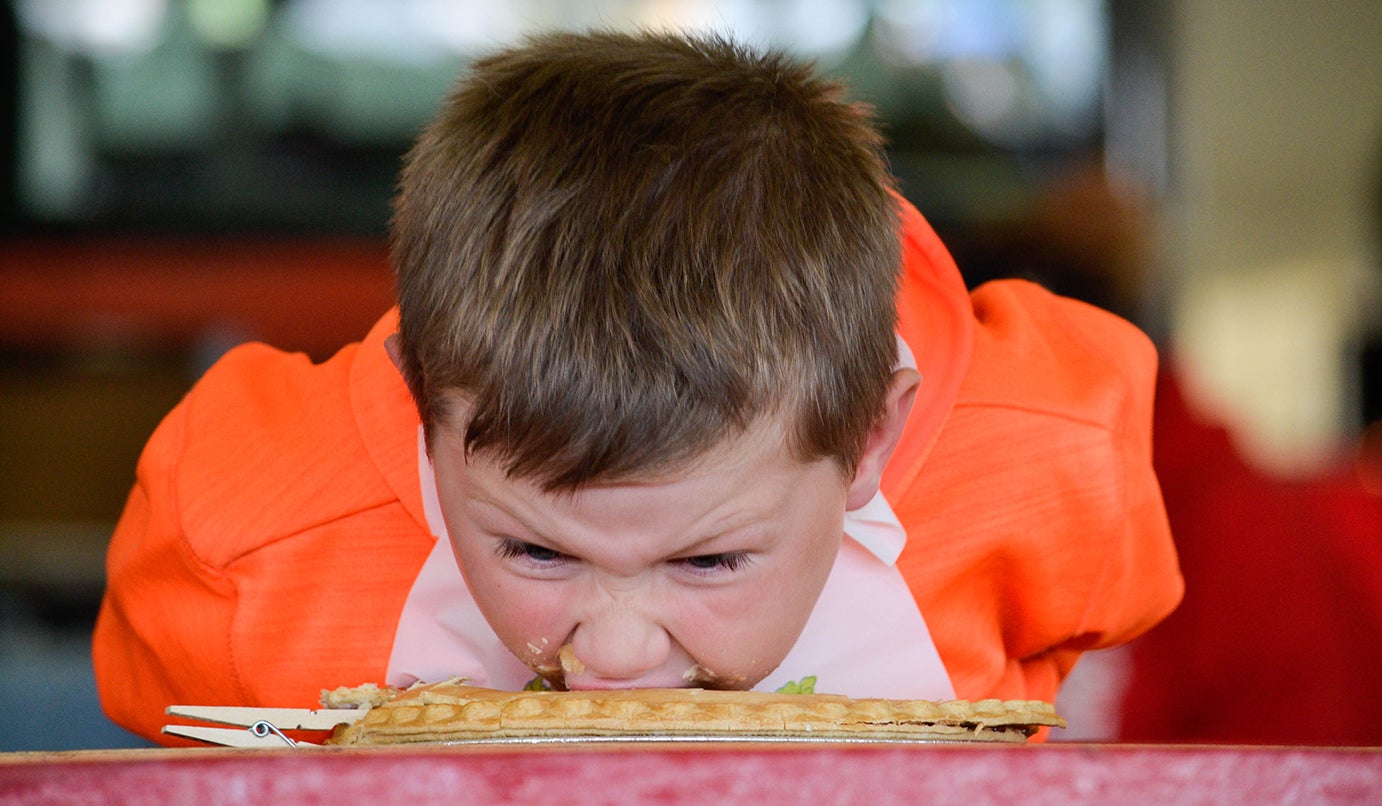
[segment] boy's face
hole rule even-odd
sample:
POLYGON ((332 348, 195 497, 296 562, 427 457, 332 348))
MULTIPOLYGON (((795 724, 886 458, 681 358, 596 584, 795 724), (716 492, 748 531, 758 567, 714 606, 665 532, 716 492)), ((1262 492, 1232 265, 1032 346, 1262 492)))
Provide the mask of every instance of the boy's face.
POLYGON ((800 463, 787 452, 778 429, 760 426, 743 437, 719 446, 687 471, 640 482, 592 486, 573 493, 546 493, 529 481, 508 478, 501 467, 484 453, 466 458, 461 436, 454 428, 438 428, 432 452, 441 506, 463 575, 485 617, 511 652, 555 684, 573 689, 675 687, 749 688, 769 674, 792 648, 832 568, 842 536, 848 482, 832 460, 800 463), (558 651, 570 643, 565 671, 558 651))

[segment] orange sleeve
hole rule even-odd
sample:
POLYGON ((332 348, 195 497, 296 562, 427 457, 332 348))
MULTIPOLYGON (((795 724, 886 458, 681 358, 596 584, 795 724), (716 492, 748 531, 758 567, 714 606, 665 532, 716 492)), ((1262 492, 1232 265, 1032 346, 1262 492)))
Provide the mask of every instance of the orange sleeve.
POLYGON ((1092 306, 1055 296, 1030 283, 1007 281, 982 286, 973 297, 977 322, 972 359, 957 401, 932 451, 906 488, 885 491, 910 535, 899 565, 913 590, 959 696, 1054 699, 1058 686, 1083 650, 1125 643, 1165 617, 1178 602, 1183 588, 1149 449, 1156 354, 1149 340, 1129 324, 1092 306))
MULTIPOLYGON (((108 549, 106 593, 92 641, 97 687, 107 714, 117 723, 158 742, 167 704, 192 704, 301 707, 317 705, 321 689, 383 681, 399 615, 411 585, 435 540, 400 497, 400 489, 416 490, 416 469, 389 484, 379 466, 381 460, 406 468, 416 468, 416 420, 400 380, 388 364, 389 387, 365 386, 366 406, 386 406, 397 415, 396 446, 383 454, 371 454, 362 439, 348 381, 357 351, 351 346, 321 365, 257 344, 234 350, 208 372, 157 429, 140 457, 135 485, 108 549)), ((375 364, 388 362, 379 344, 375 364)))
POLYGON ((93 664, 103 707, 114 722, 157 742, 166 703, 232 703, 244 700, 244 692, 234 673, 230 635, 235 606, 235 590, 230 580, 194 555, 177 521, 171 465, 183 439, 186 403, 168 416, 149 442, 140 461, 136 483, 112 539, 107 558, 107 590, 93 637, 93 664))

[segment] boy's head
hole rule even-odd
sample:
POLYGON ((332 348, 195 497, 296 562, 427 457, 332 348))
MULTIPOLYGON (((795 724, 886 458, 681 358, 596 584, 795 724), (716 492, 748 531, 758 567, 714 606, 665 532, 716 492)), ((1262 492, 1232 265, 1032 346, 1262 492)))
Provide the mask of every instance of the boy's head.
POLYGON ((396 207, 394 245, 401 313, 399 359, 431 441, 439 424, 463 428, 466 449, 494 454, 510 473, 555 491, 681 468, 727 439, 767 422, 784 430, 791 453, 803 460, 832 458, 847 477, 855 468, 870 428, 882 414, 896 358, 894 327, 898 251, 896 211, 879 138, 864 110, 841 99, 840 89, 782 55, 753 53, 719 37, 597 33, 550 35, 476 62, 407 159, 396 207))
POLYGON ((568 687, 753 686, 780 664, 800 634, 836 560, 846 509, 867 503, 906 416, 917 373, 896 369, 895 300, 899 261, 898 220, 876 134, 861 109, 841 102, 838 89, 780 55, 756 55, 722 40, 595 34, 549 36, 478 62, 408 158, 394 222, 401 330, 388 346, 418 402, 432 456, 439 503, 459 565, 477 605, 506 647, 535 671, 568 687))

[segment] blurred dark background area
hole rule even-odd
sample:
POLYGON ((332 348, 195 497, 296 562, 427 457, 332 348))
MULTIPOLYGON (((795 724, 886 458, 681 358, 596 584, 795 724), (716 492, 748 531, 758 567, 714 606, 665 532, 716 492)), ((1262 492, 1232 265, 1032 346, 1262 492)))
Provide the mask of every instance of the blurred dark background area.
MULTIPOLYGON (((230 346, 253 338, 321 359, 363 334, 392 300, 385 234, 400 157, 470 58, 536 29, 678 25, 726 30, 812 58, 878 111, 900 187, 942 234, 972 286, 995 277, 1023 276, 1133 319, 1161 344, 1179 419, 1157 425, 1186 449, 1166 487, 1179 541, 1222 530, 1205 467, 1238 480, 1231 499, 1289 501, 1274 484, 1297 490, 1292 513, 1313 513, 1323 479, 1354 508, 1342 516, 1354 566, 1381 575, 1382 438, 1367 426, 1382 419, 1382 320, 1376 313, 1382 153, 1381 11, 1372 0, 1337 3, 1322 12, 1305 3, 1113 3, 1094 0, 760 0, 753 2, 436 3, 419 0, 5 0, 0 3, 0 702, 0 751, 139 745, 98 713, 86 644, 102 591, 104 545, 124 503, 143 441, 204 369, 230 346)), ((1270 741, 1271 736, 1165 724, 1158 736, 1128 728, 1127 698, 1166 703, 1191 686, 1188 667, 1163 668, 1130 650, 1082 664, 1065 707, 1086 721, 1070 738, 1270 741)), ((1382 583, 1350 593, 1364 603, 1305 612, 1302 624, 1345 646, 1340 664, 1382 660, 1382 583)), ((1276 541, 1286 559, 1327 550, 1326 517, 1291 518, 1256 508, 1254 540, 1276 541)), ((1261 648, 1241 646, 1234 661, 1206 654, 1195 675, 1240 682, 1261 648)), ((1166 633, 1157 656, 1219 639, 1217 621, 1166 633)), ((1366 733, 1276 734, 1284 742, 1359 743, 1366 733)), ((1214 591, 1224 589, 1217 554, 1191 550, 1214 591)), ((1296 668, 1263 685, 1312 691, 1296 668)), ((1215 601, 1190 589, 1187 620, 1215 601)), ((1277 654, 1303 655, 1319 647, 1278 647, 1277 654)))

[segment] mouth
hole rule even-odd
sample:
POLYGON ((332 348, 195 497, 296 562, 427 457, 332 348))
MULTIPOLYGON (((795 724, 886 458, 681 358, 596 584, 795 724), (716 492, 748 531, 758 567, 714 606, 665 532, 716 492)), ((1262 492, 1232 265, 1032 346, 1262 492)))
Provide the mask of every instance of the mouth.
MULTIPOLYGON (((566 682, 567 676, 578 677, 584 673, 586 668, 576 655, 574 649, 570 643, 564 643, 557 653, 557 663, 548 662, 534 664, 530 662, 529 667, 551 685, 554 690, 563 691, 568 689, 566 682)), ((529 642, 529 646, 536 655, 539 649, 529 642)))

